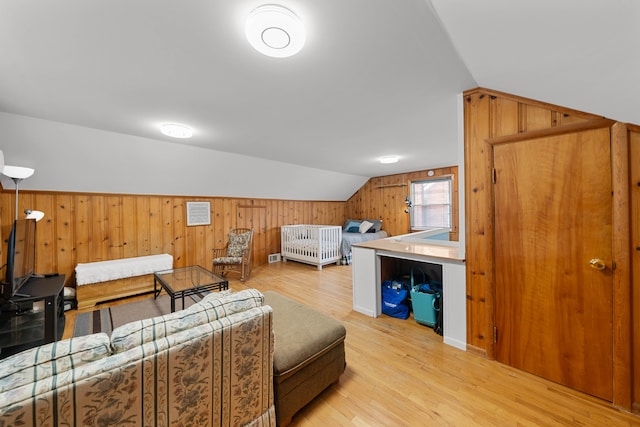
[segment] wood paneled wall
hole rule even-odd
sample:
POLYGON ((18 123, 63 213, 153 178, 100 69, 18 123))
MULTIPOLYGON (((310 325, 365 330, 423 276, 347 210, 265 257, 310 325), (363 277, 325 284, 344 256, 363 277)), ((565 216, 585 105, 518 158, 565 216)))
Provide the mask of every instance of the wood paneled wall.
MULTIPOLYGON (((404 212, 410 181, 428 178, 427 170, 410 173, 372 178, 348 201, 304 201, 236 198, 53 192, 24 190, 19 191, 19 214, 26 209, 39 210, 47 214, 37 225, 37 253, 36 268, 39 273, 56 272, 67 275, 67 285, 75 284, 74 268, 78 263, 82 263, 164 253, 173 255, 175 267, 197 264, 208 267, 212 259, 212 249, 225 246, 229 229, 233 227, 254 228, 253 265, 266 264, 269 254, 280 252, 280 226, 290 224, 313 224, 342 225, 347 217, 382 219, 384 228, 392 235, 405 234, 409 227, 409 217, 404 212), (209 202, 211 207, 211 224, 204 226, 187 226, 186 205, 190 201, 209 202)), ((15 193, 12 188, 5 188, 0 193, 0 233, 2 237, 0 259, 6 260, 7 239, 14 219, 14 205, 15 193)), ((435 176, 454 175, 454 236, 457 240, 457 167, 434 169, 435 176)))
POLYGON ((433 176, 428 175, 429 170, 384 176, 372 178, 349 199, 346 204, 346 217, 356 219, 382 219, 383 228, 390 235, 397 235, 410 233, 410 219, 409 214, 404 212, 406 207, 405 200, 410 194, 410 185, 412 181, 416 181, 445 176, 453 176, 452 203, 452 227, 451 240, 457 241, 459 225, 458 216, 458 166, 431 169, 433 176))
MULTIPOLYGON (((232 198, 102 194, 90 193, 69 193, 30 191, 19 191, 19 213, 28 208, 43 211, 47 215, 37 225, 37 251, 36 270, 41 273, 58 272, 67 276, 67 284, 75 284, 74 271, 76 264, 129 257, 168 253, 174 257, 174 266, 179 267, 196 264, 209 267, 212 260, 212 248, 223 247, 226 243, 229 229, 233 227, 249 227, 254 229, 253 266, 267 263, 268 254, 280 252, 280 226, 287 224, 318 224, 341 225, 345 219, 345 202, 301 201, 232 198), (188 201, 211 202, 211 224, 204 226, 186 226, 186 205, 188 201)), ((0 258, 6 260, 7 240, 14 217, 14 190, 5 188, 0 194, 0 230, 3 241, 0 258)))

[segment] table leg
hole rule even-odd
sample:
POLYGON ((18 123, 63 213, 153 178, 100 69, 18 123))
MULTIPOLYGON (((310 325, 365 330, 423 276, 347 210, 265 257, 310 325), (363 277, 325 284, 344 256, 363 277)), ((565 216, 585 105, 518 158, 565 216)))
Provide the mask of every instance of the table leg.
POLYGON ((170 298, 171 300, 171 313, 175 312, 175 296, 171 296, 170 298))

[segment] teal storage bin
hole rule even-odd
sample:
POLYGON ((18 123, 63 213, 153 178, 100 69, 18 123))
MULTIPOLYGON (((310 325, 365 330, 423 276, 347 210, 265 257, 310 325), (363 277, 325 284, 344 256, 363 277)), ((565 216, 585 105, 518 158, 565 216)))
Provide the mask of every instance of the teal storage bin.
POLYGON ((413 289, 411 291, 411 301, 415 320, 419 323, 433 328, 437 321, 437 312, 440 310, 436 308, 436 293, 421 292, 413 289))

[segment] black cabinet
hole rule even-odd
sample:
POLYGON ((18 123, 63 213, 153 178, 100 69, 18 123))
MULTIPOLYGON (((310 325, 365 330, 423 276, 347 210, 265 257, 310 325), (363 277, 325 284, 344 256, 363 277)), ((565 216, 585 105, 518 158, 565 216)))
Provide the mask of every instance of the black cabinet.
POLYGON ((44 277, 33 277, 22 286, 11 300, 0 308, 0 359, 21 351, 58 340, 62 337, 65 322, 63 293, 65 278, 64 274, 44 277))

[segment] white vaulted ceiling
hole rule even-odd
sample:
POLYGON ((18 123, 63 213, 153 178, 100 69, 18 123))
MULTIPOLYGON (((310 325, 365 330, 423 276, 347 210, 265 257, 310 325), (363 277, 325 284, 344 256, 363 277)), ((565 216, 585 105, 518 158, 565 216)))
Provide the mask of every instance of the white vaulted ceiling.
POLYGON ((254 0, 109 0, 2 0, 0 7, 0 112, 253 157, 339 173, 367 177, 459 164, 457 95, 466 89, 481 86, 629 122, 640 123, 640 59, 640 2, 629 0, 349 0, 281 1, 301 18, 307 29, 306 45, 291 58, 269 58, 253 50, 244 36, 244 18, 261 3, 254 0), (182 122, 195 128, 194 138, 179 141, 160 134, 157 127, 163 121, 182 122), (397 154, 401 160, 393 165, 379 165, 378 157, 397 154))
POLYGON ((633 0, 480 0, 432 0, 438 15, 459 54, 478 85, 603 116, 620 121, 640 124, 640 25, 640 2, 633 0))

